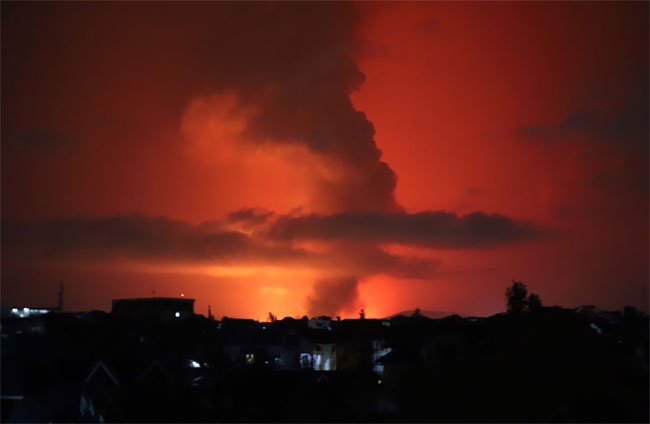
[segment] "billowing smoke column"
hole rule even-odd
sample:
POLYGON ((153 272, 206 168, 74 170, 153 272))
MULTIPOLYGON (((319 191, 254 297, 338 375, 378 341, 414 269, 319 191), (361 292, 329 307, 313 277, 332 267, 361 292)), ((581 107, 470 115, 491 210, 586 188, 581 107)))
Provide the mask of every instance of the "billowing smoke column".
POLYGON ((249 111, 242 137, 249 142, 303 146, 326 163, 334 177, 322 181, 317 194, 332 210, 381 211, 398 209, 393 195, 396 179, 394 172, 381 159, 381 152, 375 144, 373 126, 362 112, 355 110, 348 95, 360 87, 365 78, 356 65, 353 56, 361 48, 356 34, 360 13, 349 3, 167 3, 154 6, 144 3, 98 3, 74 5, 10 6, 3 9, 3 26, 14 35, 7 45, 7 51, 27 50, 24 55, 7 57, 7 73, 3 72, 3 86, 7 86, 7 126, 2 133, 20 136, 34 126, 55 134, 75 132, 78 138, 94 137, 99 133, 120 143, 129 138, 158 137, 155 127, 180 125, 181 119, 193 99, 234 92, 238 108, 249 111), (43 70, 43 76, 25 75, 24 66, 43 70), (33 104, 57 103, 57 108, 33 110, 33 104), (52 73, 58 83, 52 85, 47 73, 52 73))
POLYGON ((355 34, 359 13, 348 4, 270 4, 254 10, 249 7, 237 7, 244 25, 231 28, 232 43, 226 44, 221 39, 213 38, 212 57, 227 57, 229 62, 213 64, 221 75, 225 69, 227 77, 220 76, 219 83, 221 89, 235 89, 244 108, 249 107, 255 109, 244 132, 245 138, 262 142, 298 144, 323 157, 339 178, 322 182, 318 191, 324 202, 339 210, 368 211, 383 211, 399 209, 393 195, 397 177, 387 164, 381 161, 381 153, 374 140, 374 127, 362 112, 355 110, 348 95, 363 83, 364 77, 351 57, 359 46, 355 34))
POLYGON ((358 279, 355 277, 340 277, 338 278, 320 279, 315 283, 312 295, 306 299, 306 307, 308 314, 312 317, 324 315, 332 316, 336 314, 353 312, 360 306, 360 302, 358 288, 358 279))
MULTIPOLYGON (((361 86, 365 78, 353 59, 361 47, 357 34, 360 14, 352 3, 205 3, 113 3, 14 5, 3 8, 3 26, 13 35, 2 51, 27 51, 7 58, 7 70, 2 77, 7 97, 3 138, 21 143, 36 129, 64 137, 50 137, 51 145, 71 137, 84 143, 139 143, 152 140, 163 144, 167 132, 179 131, 181 141, 183 119, 195 99, 224 97, 232 103, 225 109, 244 122, 237 141, 262 146, 294 146, 305 150, 327 170, 326 176, 315 176, 313 197, 319 200, 315 212, 397 212, 401 210, 394 197, 396 175, 384 161, 375 141, 373 124, 351 104, 350 94, 361 86), (43 74, 25 76, 24 68, 37 69, 43 74), (33 106, 55 104, 55 108, 33 106)), ((345 307, 356 296, 357 278, 316 283, 315 298, 309 300, 309 311, 334 311, 345 307)))

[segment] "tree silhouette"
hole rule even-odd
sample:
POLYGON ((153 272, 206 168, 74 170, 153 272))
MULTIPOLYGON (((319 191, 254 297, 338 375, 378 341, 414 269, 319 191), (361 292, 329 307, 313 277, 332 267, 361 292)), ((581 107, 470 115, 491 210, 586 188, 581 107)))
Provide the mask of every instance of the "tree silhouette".
POLYGON ((361 319, 365 319, 365 310, 363 309, 361 309, 359 313, 360 320, 361 319))
POLYGON ((421 308, 416 308, 413 313, 412 316, 413 318, 422 317, 422 315, 420 309, 421 308))
POLYGON ((542 302, 538 294, 532 293, 528 294, 526 285, 523 282, 512 280, 513 285, 506 290, 507 309, 508 313, 517 314, 526 311, 536 311, 540 310, 542 306, 542 302))
POLYGON ((533 293, 531 293, 528 297, 528 310, 532 312, 540 310, 542 306, 542 303, 540 298, 537 294, 533 293))
POLYGON ((513 313, 517 314, 523 312, 523 311, 527 305, 527 290, 526 285, 522 282, 513 280, 513 285, 506 290, 507 309, 508 313, 513 313))

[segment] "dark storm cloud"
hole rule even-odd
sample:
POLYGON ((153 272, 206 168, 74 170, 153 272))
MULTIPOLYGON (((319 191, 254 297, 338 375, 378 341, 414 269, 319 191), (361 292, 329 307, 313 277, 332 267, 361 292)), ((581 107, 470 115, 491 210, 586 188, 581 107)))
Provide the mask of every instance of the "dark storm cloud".
POLYGON ((313 293, 306 299, 306 308, 309 316, 320 316, 325 315, 332 316, 342 312, 351 312, 359 306, 360 301, 358 287, 359 283, 357 277, 340 277, 342 278, 322 279, 316 281, 313 288, 313 293))
POLYGON ((245 137, 253 142, 299 144, 339 166, 344 179, 323 183, 321 195, 337 209, 366 210, 398 210, 393 194, 397 176, 381 158, 382 154, 375 142, 373 125, 362 112, 355 110, 349 96, 365 79, 352 57, 364 45, 358 38, 359 12, 352 3, 249 3, 211 2, 152 4, 154 3, 71 3, 3 5, 3 101, 3 132, 30 131, 40 125, 58 131, 80 131, 116 140, 143 138, 162 123, 179 123, 183 111, 194 96, 236 92, 241 107, 255 109, 244 131, 245 137))
POLYGON ((372 245, 338 245, 316 252, 282 243, 270 242, 241 232, 229 230, 226 223, 209 221, 196 225, 163 217, 151 218, 137 215, 97 218, 73 218, 36 222, 2 221, 2 237, 3 261, 24 260, 83 261, 108 261, 115 258, 124 258, 159 263, 204 263, 234 265, 256 265, 305 266, 340 273, 361 275, 384 274, 406 278, 425 278, 435 275, 439 262, 431 259, 410 257, 392 254, 372 245))
POLYGON ((297 217, 280 217, 269 230, 268 235, 271 239, 282 240, 352 240, 382 243, 391 243, 442 248, 462 248, 485 247, 534 239, 544 236, 546 232, 529 222, 521 222, 502 215, 477 212, 462 216, 453 213, 441 211, 429 211, 412 214, 402 213, 385 214, 379 213, 356 214, 352 213, 344 213, 324 216, 318 215, 308 215, 297 217))

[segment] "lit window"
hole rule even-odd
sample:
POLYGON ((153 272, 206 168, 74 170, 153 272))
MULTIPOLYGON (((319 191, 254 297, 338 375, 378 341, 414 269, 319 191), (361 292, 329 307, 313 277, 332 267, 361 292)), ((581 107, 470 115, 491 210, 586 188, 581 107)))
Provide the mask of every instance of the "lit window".
POLYGON ((315 354, 313 355, 314 363, 314 369, 317 370, 321 370, 322 355, 320 354, 315 354))
POLYGON ((598 334, 602 334, 602 329, 600 327, 593 323, 590 323, 590 327, 595 330, 598 334))
POLYGON ((254 363, 254 354, 250 353, 246 353, 248 354, 245 354, 245 364, 248 365, 253 365, 254 363))
POLYGON ((307 369, 312 368, 311 355, 307 353, 301 353, 300 356, 300 368, 303 369, 307 369))
POLYGON ((180 312, 176 312, 175 315, 176 318, 179 318, 180 316, 180 312))

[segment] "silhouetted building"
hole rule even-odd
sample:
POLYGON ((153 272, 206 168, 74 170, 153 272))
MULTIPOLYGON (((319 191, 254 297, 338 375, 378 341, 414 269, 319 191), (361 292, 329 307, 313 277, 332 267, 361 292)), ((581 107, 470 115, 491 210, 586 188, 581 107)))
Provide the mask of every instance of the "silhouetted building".
POLYGON ((164 320, 185 319, 193 315, 194 299, 157 297, 151 298, 114 299, 112 302, 112 313, 116 315, 164 320))
POLYGON ((319 317, 311 318, 308 322, 308 328, 317 329, 327 329, 331 330, 331 325, 330 325, 332 321, 331 317, 326 316, 323 316, 319 317))

